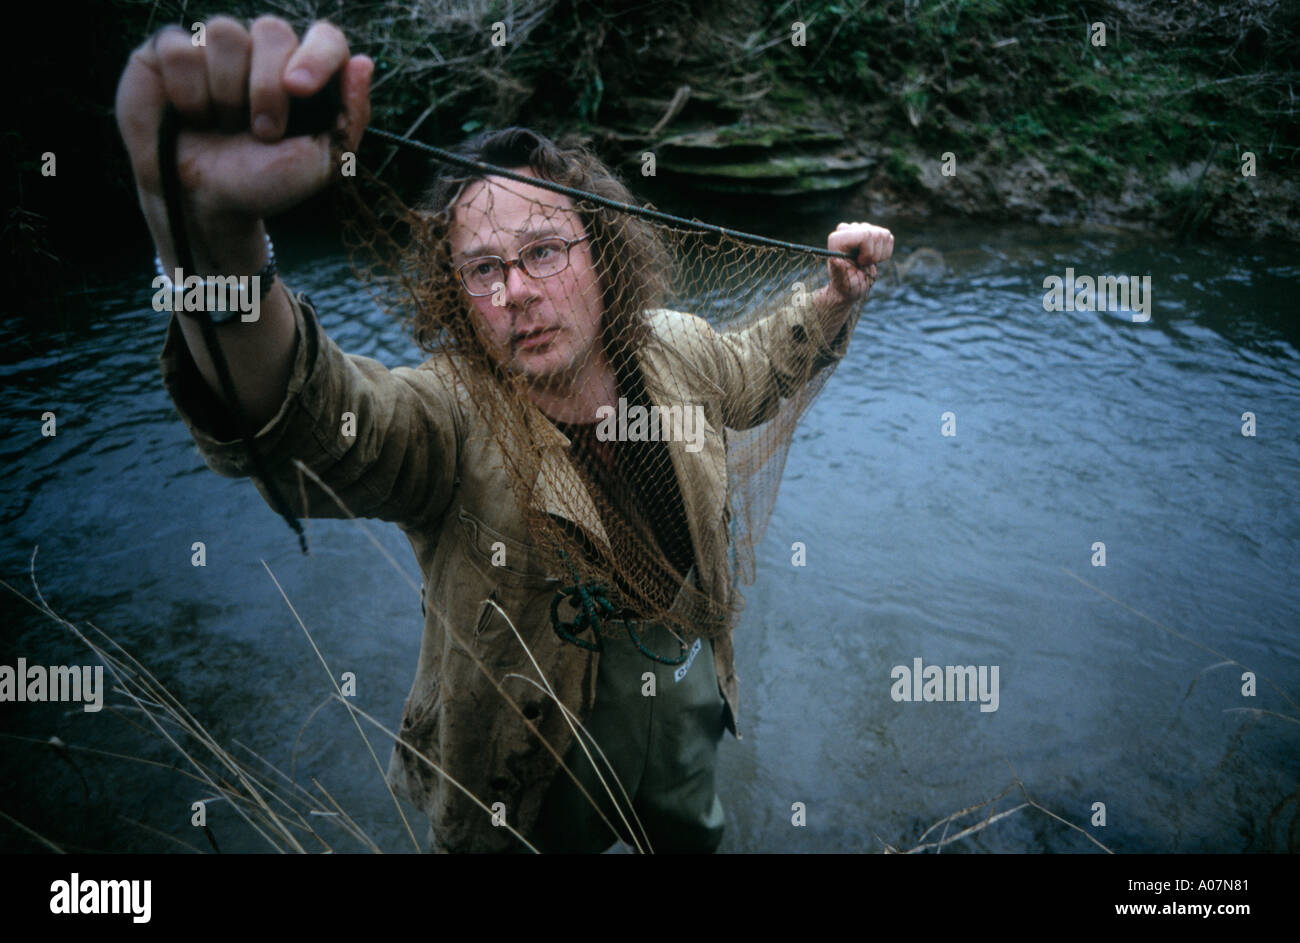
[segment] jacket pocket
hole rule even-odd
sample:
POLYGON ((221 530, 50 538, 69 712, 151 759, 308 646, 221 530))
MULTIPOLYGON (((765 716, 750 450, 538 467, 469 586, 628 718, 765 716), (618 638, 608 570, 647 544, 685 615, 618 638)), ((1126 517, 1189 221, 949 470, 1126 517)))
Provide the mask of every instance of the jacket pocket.
POLYGON ((561 582, 541 569, 539 556, 531 545, 499 531, 462 506, 452 513, 456 524, 455 556, 449 563, 450 578, 446 587, 453 611, 463 613, 456 632, 449 640, 449 649, 472 656, 486 665, 513 670, 530 664, 524 645, 531 650, 549 629, 549 605, 561 582))
MULTIPOLYGON (((501 585, 491 591, 481 605, 472 638, 467 641, 472 653, 485 664, 512 669, 528 666, 531 662, 525 646, 536 655, 537 644, 550 632, 550 603, 557 588, 545 582, 539 587, 518 587, 501 585)), ((452 650, 462 648, 453 639, 452 650)))
POLYGON ((494 614, 496 614, 494 603, 500 605, 500 598, 498 593, 494 588, 489 595, 488 599, 484 604, 477 623, 474 634, 474 642, 478 642, 483 632, 491 621, 494 614))
POLYGON ((508 584, 521 587, 540 587, 558 583, 559 579, 549 575, 541 564, 538 553, 532 545, 509 536, 492 527, 462 506, 457 512, 461 541, 472 564, 490 584, 508 584))

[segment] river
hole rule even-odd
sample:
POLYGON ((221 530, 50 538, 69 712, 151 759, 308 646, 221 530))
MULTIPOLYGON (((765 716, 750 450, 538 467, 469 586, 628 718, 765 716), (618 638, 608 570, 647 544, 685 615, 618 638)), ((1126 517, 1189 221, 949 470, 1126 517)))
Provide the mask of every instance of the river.
MULTIPOLYGON (((933 222, 895 226, 900 256, 928 246, 945 260, 878 283, 845 358, 798 428, 736 639, 743 739, 723 741, 718 781, 729 824, 721 851, 877 851, 948 838, 992 813, 1009 812, 943 851, 1296 851, 1300 818, 1300 646, 1297 642, 1300 449, 1300 324, 1293 292, 1300 276, 1294 252, 1265 245, 1182 245, 1146 235, 933 222), (1150 320, 1135 322, 1130 311, 1045 311, 1044 278, 1083 275, 1150 275, 1150 320), (900 700, 916 666, 981 666, 998 699, 900 700), (990 804, 921 836, 934 823, 992 799, 990 804)), ((166 321, 150 309, 149 268, 128 278, 98 278, 58 323, 38 332, 10 317, 2 320, 5 390, 3 579, 30 597, 32 551, 42 594, 63 618, 103 629, 156 674, 218 741, 256 765, 256 753, 311 791, 313 776, 384 851, 413 848, 377 769, 270 574, 283 586, 335 675, 355 673, 357 705, 394 728, 414 672, 421 626, 418 596, 351 521, 312 521, 310 558, 248 484, 208 472, 164 393, 156 365, 166 321), (193 542, 206 543, 206 567, 191 566, 193 542), (43 412, 56 414, 57 436, 41 436, 43 412)), ((207 804, 207 832, 193 825, 194 804, 215 794, 143 715, 112 691, 97 714, 73 704, 0 703, 0 811, 69 851, 269 850, 226 802, 207 804)), ((284 279, 311 295, 339 346, 395 366, 421 359, 409 340, 356 285, 344 255, 307 239, 276 240, 284 279)), ((67 631, 5 590, 1 664, 94 664, 88 650, 67 631)), ((414 577, 410 547, 395 525, 366 522, 378 542, 414 577)), ((821 244, 836 219, 800 219, 785 227, 784 237, 821 244)), ((4 823, 0 850, 35 851, 37 839, 4 823)), ((317 826, 343 851, 363 848, 322 816, 317 826)), ((407 806, 421 844, 427 824, 407 806)))

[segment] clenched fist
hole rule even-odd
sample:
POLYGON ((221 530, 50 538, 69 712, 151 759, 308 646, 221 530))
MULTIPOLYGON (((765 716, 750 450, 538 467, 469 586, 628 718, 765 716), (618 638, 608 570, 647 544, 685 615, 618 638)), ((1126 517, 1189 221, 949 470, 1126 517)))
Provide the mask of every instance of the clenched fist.
POLYGON ((841 223, 828 237, 827 248, 832 251, 849 253, 855 256, 856 265, 841 259, 831 259, 828 264, 830 283, 828 290, 833 300, 848 303, 855 302, 865 295, 877 274, 876 264, 887 260, 892 256, 894 237, 888 229, 866 223, 841 223))
POLYGON ((336 27, 319 21, 300 40, 287 22, 270 16, 259 18, 249 28, 229 17, 217 17, 205 25, 206 45, 194 45, 189 32, 174 26, 160 31, 133 52, 117 87, 116 118, 129 154, 143 211, 166 269, 175 264, 156 151, 158 130, 165 105, 173 104, 187 124, 207 130, 184 130, 178 141, 177 160, 197 265, 203 266, 238 266, 242 256, 262 250, 255 236, 264 217, 286 210, 322 189, 339 170, 331 164, 329 134, 283 139, 291 97, 310 97, 342 68, 342 106, 337 125, 349 149, 355 148, 370 117, 369 87, 374 65, 367 56, 350 56, 346 39, 336 27))

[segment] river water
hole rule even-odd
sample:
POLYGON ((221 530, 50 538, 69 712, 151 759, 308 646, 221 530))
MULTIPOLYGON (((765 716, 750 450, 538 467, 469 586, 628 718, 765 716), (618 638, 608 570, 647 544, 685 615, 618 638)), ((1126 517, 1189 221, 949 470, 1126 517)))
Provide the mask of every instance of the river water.
MULTIPOLYGON (((1294 292, 1300 273, 1294 252, 1263 246, 1185 246, 1145 236, 928 222, 894 226, 900 257, 929 246, 944 259, 876 285, 846 357, 798 429, 737 638, 743 740, 724 740, 718 780, 729 824, 722 851, 875 851, 949 838, 996 812, 1009 812, 943 851, 1049 851, 1294 851, 1300 843, 1300 646, 1297 642, 1300 449, 1300 329, 1294 292), (1075 274, 1151 275, 1152 314, 1043 310, 1044 278, 1075 274), (896 700, 895 668, 923 665, 997 668, 997 702, 896 700), (932 824, 984 802, 984 806, 922 836, 932 824)), ((31 598, 31 562, 47 604, 78 626, 96 625, 140 659, 224 747, 257 765, 256 753, 310 791, 313 777, 383 850, 413 848, 378 771, 270 574, 282 585, 335 675, 355 673, 357 706, 394 728, 414 672, 421 625, 418 596, 351 521, 311 521, 311 558, 248 484, 208 472, 164 393, 156 365, 166 319, 150 310, 147 266, 136 277, 95 282, 48 331, 4 319, 3 579, 31 598), (192 543, 206 543, 207 566, 191 566, 192 543), (57 436, 40 435, 44 411, 56 413, 57 436)), ((223 801, 207 805, 207 832, 192 825, 193 804, 215 794, 139 710, 111 691, 98 714, 70 704, 0 703, 0 811, 67 850, 264 850, 270 847, 223 801)), ((418 363, 418 351, 357 286, 341 253, 302 241, 276 245, 287 283, 310 293, 341 348, 395 365, 418 363)), ((0 664, 94 664, 74 636, 5 589, 0 664)), ((394 525, 366 522, 376 541, 414 578, 410 547, 394 525)), ((789 224, 782 236, 823 244, 830 218, 789 224)), ((0 849, 38 850, 39 841, 4 821, 0 849)), ((361 849, 333 818, 315 822, 338 850, 361 849)), ((421 844, 427 824, 405 807, 421 844)))

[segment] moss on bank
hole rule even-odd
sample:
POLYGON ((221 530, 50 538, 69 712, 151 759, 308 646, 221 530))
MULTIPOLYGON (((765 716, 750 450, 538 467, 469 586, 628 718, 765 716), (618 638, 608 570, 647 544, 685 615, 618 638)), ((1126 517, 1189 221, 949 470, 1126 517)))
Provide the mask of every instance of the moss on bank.
MULTIPOLYGON (((954 0, 922 5, 900 0, 851 8, 849 3, 803 4, 804 13, 833 27, 837 53, 808 61, 791 56, 790 82, 835 92, 834 102, 848 102, 859 89, 864 106, 856 117, 855 132, 884 139, 892 154, 883 166, 889 181, 906 192, 924 189, 916 162, 951 152, 959 162, 973 161, 991 172, 1015 169, 1019 161, 1031 158, 1113 216, 1184 230, 1199 228, 1216 212, 1249 200, 1251 182, 1262 181, 1285 197, 1253 219, 1235 219, 1239 227, 1265 233, 1280 226, 1297 236, 1294 179, 1300 167, 1300 139, 1291 90, 1295 81, 1300 9, 1265 0, 1237 4, 1105 2, 1061 13, 1062 5, 1034 0, 954 0), (1245 152, 1255 153, 1255 178, 1241 176, 1245 152), (1124 202, 1112 194, 1125 189, 1137 195, 1124 202)), ((976 201, 986 211, 997 210, 988 200, 976 201)))

